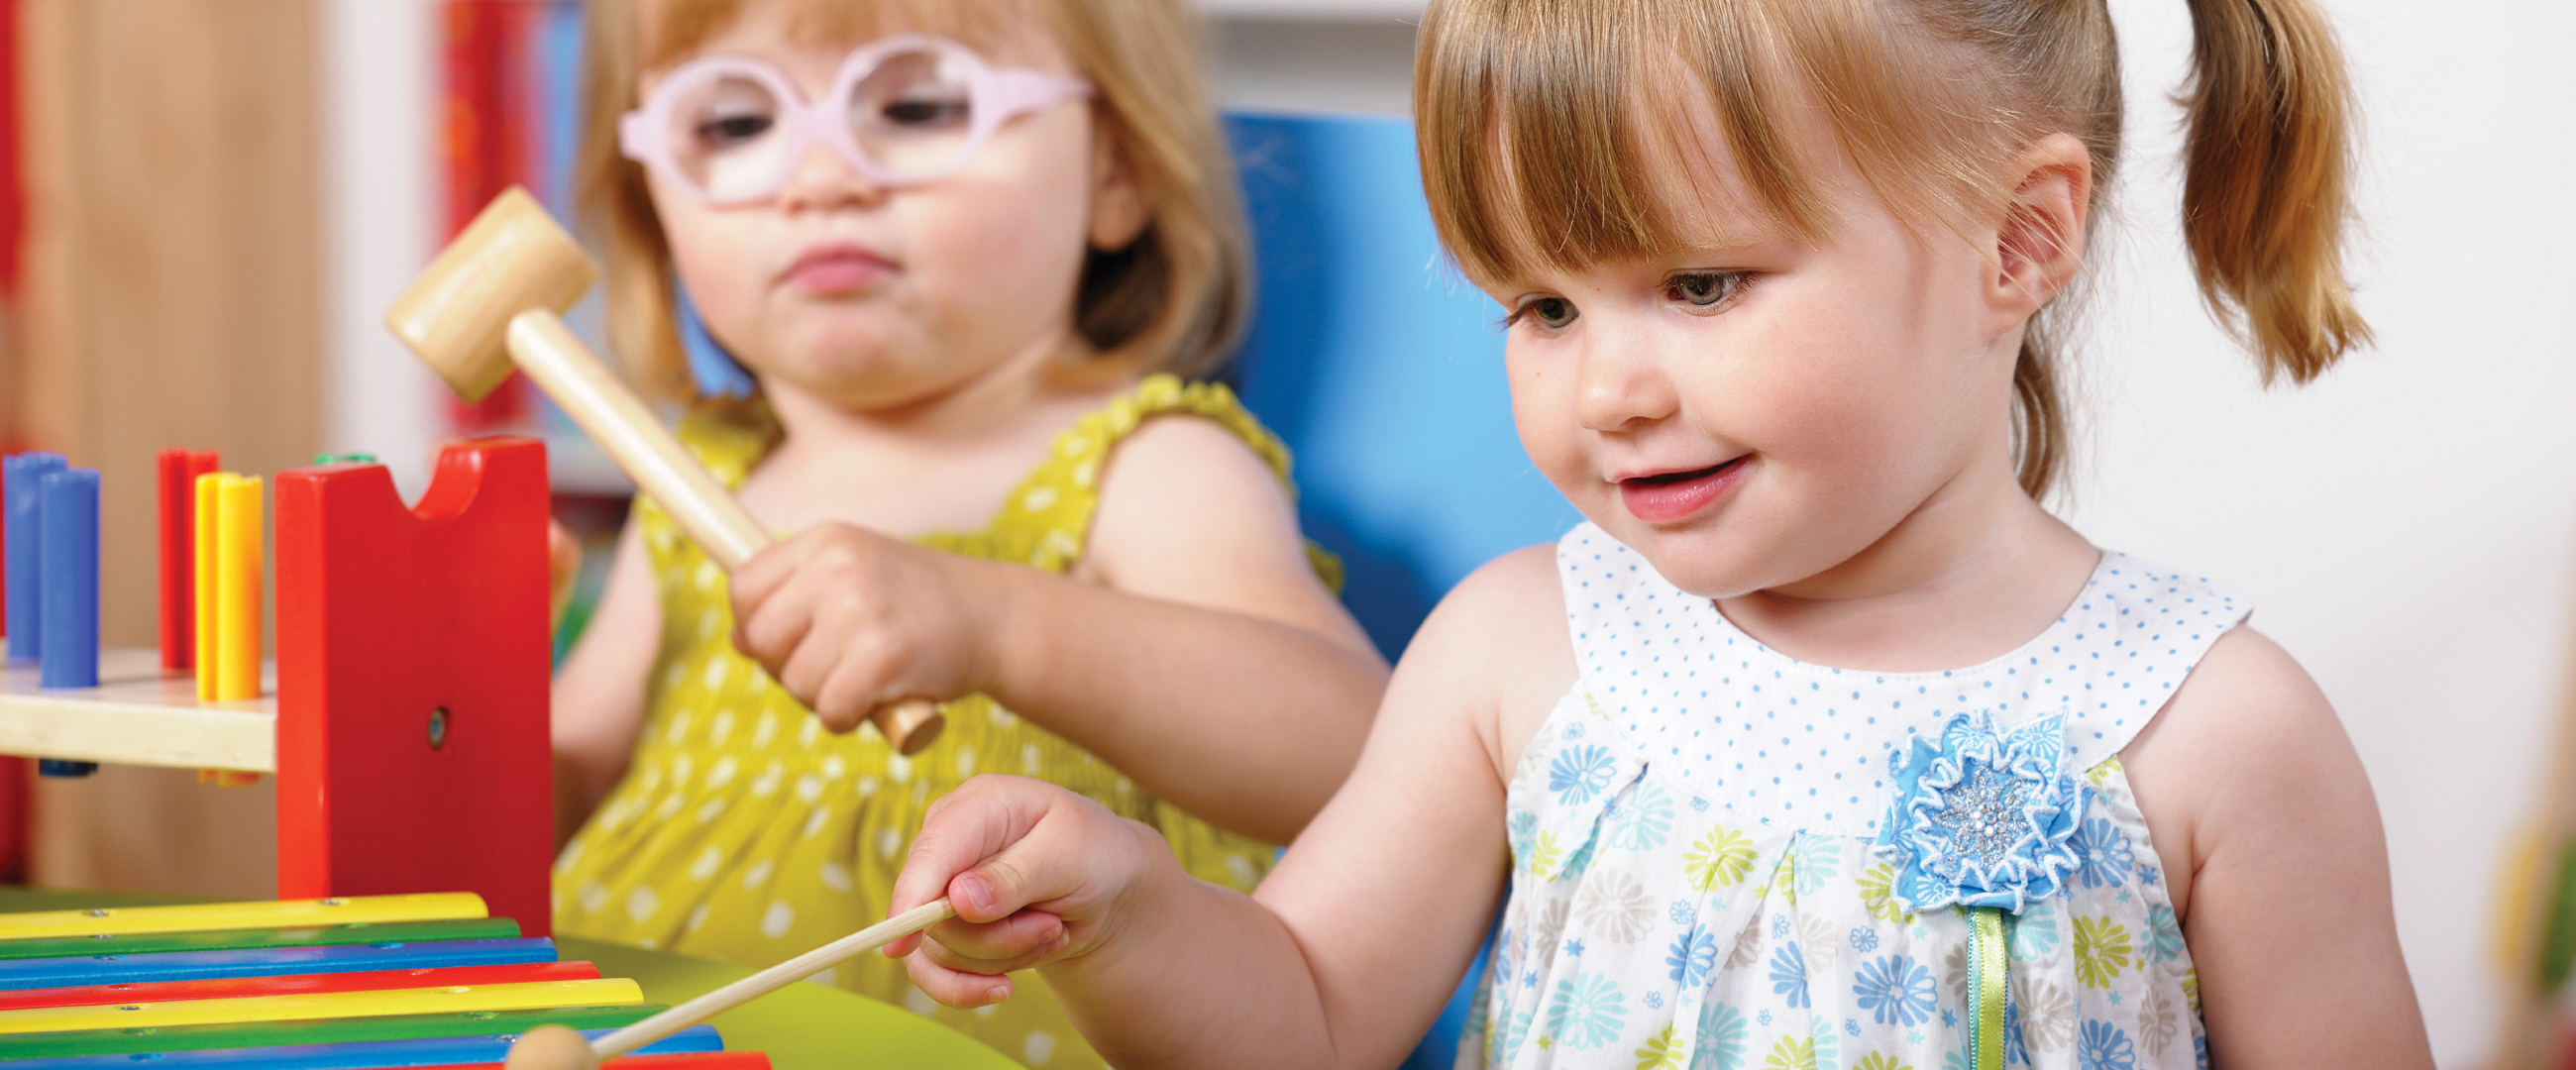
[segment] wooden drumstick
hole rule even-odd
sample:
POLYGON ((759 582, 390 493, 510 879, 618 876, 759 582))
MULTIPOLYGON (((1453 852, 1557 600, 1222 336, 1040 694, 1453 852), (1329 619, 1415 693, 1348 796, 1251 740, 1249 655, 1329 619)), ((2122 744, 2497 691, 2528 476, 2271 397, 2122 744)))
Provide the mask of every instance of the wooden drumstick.
MULTIPOLYGON (((716 565, 731 573, 773 540, 637 398, 558 318, 592 286, 598 271, 588 256, 526 192, 515 185, 494 199, 438 257, 387 313, 387 325, 467 402, 478 401, 501 383, 514 363, 610 455, 638 486, 655 497, 716 565)), ((912 755, 931 743, 945 726, 936 704, 924 699, 908 699, 876 708, 869 716, 898 753, 912 755)))
POLYGON ((941 898, 667 1009, 584 1045, 579 1034, 555 1025, 532 1030, 509 1052, 504 1070, 589 1070, 601 1061, 627 1053, 856 956, 877 949, 954 915, 948 899, 941 898))

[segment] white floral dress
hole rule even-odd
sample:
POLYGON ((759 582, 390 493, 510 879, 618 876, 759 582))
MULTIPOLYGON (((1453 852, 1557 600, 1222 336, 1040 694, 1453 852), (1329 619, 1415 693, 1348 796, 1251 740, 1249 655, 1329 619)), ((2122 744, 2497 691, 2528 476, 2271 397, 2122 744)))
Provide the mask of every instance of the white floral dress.
POLYGON ((2102 1070, 2206 1066, 2196 978, 2143 822, 2116 756, 2246 607, 2203 583, 2109 552, 2065 615, 2021 649, 1977 667, 1929 673, 1877 673, 1806 664, 1764 647, 1590 523, 1562 539, 1557 553, 1581 675, 1527 746, 1508 787, 1511 892, 1460 1055, 1460 1066, 1798 1070, 1969 1070, 2005 1066, 2102 1070))

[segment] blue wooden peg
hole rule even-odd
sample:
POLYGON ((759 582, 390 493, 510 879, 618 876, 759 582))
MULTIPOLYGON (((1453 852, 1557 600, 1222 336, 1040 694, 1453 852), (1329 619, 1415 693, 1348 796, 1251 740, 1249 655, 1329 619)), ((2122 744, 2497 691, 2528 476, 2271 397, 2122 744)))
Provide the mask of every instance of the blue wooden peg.
POLYGON ((99 473, 93 469, 67 469, 50 471, 41 478, 39 493, 39 633, 40 685, 47 688, 86 688, 98 686, 100 565, 99 560, 99 473))
POLYGON ((6 597, 4 619, 0 619, 0 631, 5 631, 7 656, 12 661, 32 662, 39 658, 41 571, 39 560, 40 536, 37 520, 42 476, 66 467, 66 459, 57 453, 25 453, 0 460, 0 542, 5 542, 6 597))

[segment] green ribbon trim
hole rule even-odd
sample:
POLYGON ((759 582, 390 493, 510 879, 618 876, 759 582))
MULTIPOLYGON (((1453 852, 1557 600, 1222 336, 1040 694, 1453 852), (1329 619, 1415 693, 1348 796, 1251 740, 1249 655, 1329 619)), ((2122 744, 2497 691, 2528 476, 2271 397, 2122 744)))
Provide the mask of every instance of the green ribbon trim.
POLYGON ((2001 1070, 2005 1061, 2004 1043, 2006 1008, 2006 941, 2002 909, 1994 907, 1960 907, 1969 925, 1967 987, 1969 1018, 1969 1051, 1972 1070, 2001 1070))

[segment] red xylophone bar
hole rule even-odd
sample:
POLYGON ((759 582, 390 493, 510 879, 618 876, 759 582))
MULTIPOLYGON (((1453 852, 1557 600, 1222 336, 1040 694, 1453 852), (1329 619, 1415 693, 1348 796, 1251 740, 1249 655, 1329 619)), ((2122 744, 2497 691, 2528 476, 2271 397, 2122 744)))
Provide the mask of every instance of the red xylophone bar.
MULTIPOLYGON (((771 1065, 766 1054, 754 1051, 625 1056, 611 1059, 602 1064, 602 1070, 770 1070, 771 1065)), ((503 1063, 489 1063, 417 1068, 415 1070, 501 1070, 503 1063)))

